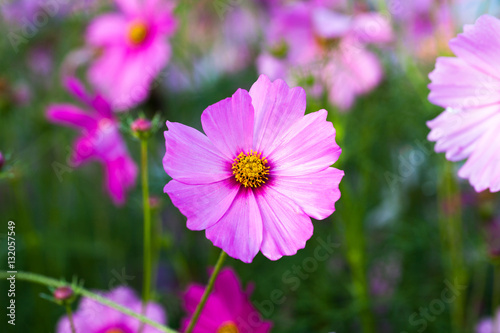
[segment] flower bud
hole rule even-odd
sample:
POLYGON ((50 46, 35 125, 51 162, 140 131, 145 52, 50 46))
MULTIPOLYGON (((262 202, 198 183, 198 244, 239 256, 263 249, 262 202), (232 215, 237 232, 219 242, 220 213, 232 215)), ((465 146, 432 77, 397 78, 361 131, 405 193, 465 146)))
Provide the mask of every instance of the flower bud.
POLYGON ((55 290, 53 294, 55 299, 61 301, 65 301, 71 298, 73 295, 74 294, 72 288, 65 286, 64 287, 60 287, 55 290))
POLYGON ((137 118, 131 125, 131 129, 134 135, 141 140, 149 137, 151 128, 152 127, 151 123, 148 119, 142 118, 137 118))

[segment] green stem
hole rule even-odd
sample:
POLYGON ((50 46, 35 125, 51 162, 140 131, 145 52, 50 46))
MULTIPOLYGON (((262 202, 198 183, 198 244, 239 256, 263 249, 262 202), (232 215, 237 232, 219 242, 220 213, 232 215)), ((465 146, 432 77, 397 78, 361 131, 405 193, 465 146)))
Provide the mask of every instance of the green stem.
POLYGON ((213 288, 216 279, 223 265, 223 263, 227 255, 224 251, 221 251, 218 260, 209 280, 208 284, 200 301, 189 323, 188 327, 184 333, 191 333, 195 326, 198 319, 213 288))
POLYGON ((76 330, 73 319, 72 312, 71 308, 69 304, 66 304, 65 306, 67 314, 70 324, 72 333, 76 333, 76 330))
MULTIPOLYGON (((70 287, 76 295, 80 295, 91 299, 116 310, 124 314, 132 317, 165 333, 180 333, 176 331, 160 324, 146 317, 118 304, 107 299, 97 294, 91 292, 79 286, 74 285, 38 274, 27 272, 17 272, 15 275, 17 280, 22 280, 57 288, 60 287, 70 287)), ((0 271, 0 279, 5 279, 13 275, 4 271, 0 271)))
MULTIPOLYGON (((145 314, 146 306, 150 298, 151 288, 152 259, 151 250, 151 214, 149 198, 148 168, 148 142, 146 138, 142 138, 141 141, 141 169, 142 189, 143 203, 144 225, 143 237, 144 237, 143 245, 144 247, 143 252, 144 256, 143 263, 143 268, 144 274, 143 281, 142 314, 145 314)), ((138 332, 141 333, 145 325, 141 325, 138 332)))
POLYGON ((496 317, 496 311, 499 309, 500 305, 500 266, 499 262, 494 264, 493 285, 492 306, 492 312, 494 317, 496 317))
MULTIPOLYGON (((441 210, 439 219, 443 257, 447 278, 462 285, 467 283, 467 275, 464 263, 462 243, 462 224, 460 204, 460 191, 457 183, 454 177, 454 173, 449 162, 443 160, 442 182, 438 191, 439 198, 439 202, 441 210)), ((461 332, 463 329, 465 314, 465 299, 466 293, 462 291, 451 305, 451 319, 453 332, 461 332)))

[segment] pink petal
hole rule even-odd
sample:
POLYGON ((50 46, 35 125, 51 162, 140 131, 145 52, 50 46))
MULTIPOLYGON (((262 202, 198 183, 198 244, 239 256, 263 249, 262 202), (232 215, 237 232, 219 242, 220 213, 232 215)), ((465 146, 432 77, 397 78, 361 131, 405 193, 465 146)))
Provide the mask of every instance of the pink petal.
POLYGON ((111 197, 116 205, 121 205, 125 202, 126 192, 129 189, 134 185, 138 170, 135 164, 128 156, 124 156, 113 161, 105 161, 106 179, 106 187, 111 197))
POLYGON ((76 167, 90 160, 91 159, 96 157, 96 154, 94 145, 93 138, 88 136, 79 137, 75 142, 73 146, 74 147, 72 156, 71 157, 71 164, 76 167))
POLYGON ((189 185, 181 183, 175 180, 170 181, 164 188, 164 192, 169 195, 173 203, 187 218, 187 227, 191 230, 203 230, 210 227, 219 221, 228 210, 237 194, 240 187, 231 179, 221 181, 209 184, 199 185, 189 185))
POLYGON ((238 278, 233 270, 229 268, 224 268, 220 273, 215 282, 214 286, 214 290, 217 295, 225 305, 226 307, 233 316, 233 318, 237 318, 242 310, 242 306, 246 300, 246 294, 243 292, 242 287, 238 278))
POLYGON ((352 17, 338 13, 323 7, 318 7, 320 8, 315 8, 312 15, 314 28, 317 35, 327 39, 332 38, 338 38, 343 36, 350 30, 352 22, 352 17))
POLYGON ((383 16, 377 13, 363 13, 361 14, 355 15, 352 29, 357 38, 362 42, 367 43, 384 43, 389 42, 394 38, 391 25, 389 21, 383 16))
MULTIPOLYGON (((193 333, 198 333, 215 332, 219 326, 225 322, 234 320, 231 315, 227 306, 214 292, 209 297, 193 331, 193 333)), ((205 287, 198 285, 191 285, 187 291, 184 298, 184 305, 188 313, 191 315, 195 310, 202 297, 205 287)), ((187 328, 187 321, 185 321, 183 329, 187 328)))
POLYGON ((492 119, 497 118, 500 114, 498 105, 488 107, 463 111, 457 111, 449 110, 445 111, 436 118, 426 123, 431 130, 427 139, 437 142, 435 148, 436 152, 446 152, 446 159, 453 161, 459 161, 468 157, 475 149, 478 140, 490 127, 492 119))
POLYGON ((264 189, 256 192, 256 197, 262 218, 263 228, 263 233, 261 249, 262 253, 268 258, 275 261, 285 255, 292 255, 296 254, 298 250, 304 248, 306 241, 313 235, 313 226, 309 217, 290 199, 282 195, 269 186, 264 189))
POLYGON ((489 188, 491 192, 496 192, 500 190, 500 160, 499 156, 500 150, 500 140, 498 140, 498 134, 500 130, 500 117, 495 117, 488 120, 489 125, 488 129, 477 141, 473 151, 467 161, 459 171, 458 174, 460 177, 468 179, 477 192, 483 191, 489 188))
POLYGON ((285 61, 283 59, 279 59, 267 53, 265 53, 258 56, 257 60, 257 64, 258 72, 267 76, 271 79, 282 79, 286 78, 287 69, 285 61))
POLYGON ((324 219, 331 215, 335 210, 335 203, 340 197, 339 184, 344 174, 343 171, 331 167, 317 173, 300 176, 284 176, 274 177, 270 185, 273 189, 295 202, 306 214, 318 220, 324 219))
POLYGON ((143 49, 128 53, 124 60, 124 66, 120 71, 118 77, 111 78, 110 87, 110 94, 114 107, 119 110, 128 110, 146 99, 149 94, 151 89, 151 85, 164 66, 165 66, 170 56, 170 49, 166 43, 160 42, 155 42, 143 49))
POLYGON ((252 148, 254 121, 254 111, 251 98, 248 92, 239 88, 233 96, 210 106, 204 111, 201 117, 202 126, 204 131, 210 140, 228 160, 232 161, 241 152, 249 152, 252 148))
POLYGON ((429 99, 432 103, 444 107, 449 107, 461 109, 487 105, 500 102, 500 97, 498 93, 500 90, 500 80, 496 79, 491 76, 476 69, 460 58, 449 58, 441 57, 437 59, 435 70, 428 75, 431 80, 429 99))
POLYGON ((206 237, 212 241, 214 245, 225 251, 229 256, 247 263, 250 263, 258 252, 262 242, 262 234, 263 230, 262 221, 256 199, 252 190, 241 187, 239 192, 230 208, 220 220, 220 221, 206 230, 206 237))
POLYGON ((126 36, 128 29, 128 23, 125 17, 119 14, 105 14, 93 19, 87 29, 85 38, 88 44, 96 47, 100 47, 112 45, 123 45, 126 41, 126 36))
POLYGON ((75 128, 91 130, 97 126, 97 120, 88 113, 70 104, 57 104, 49 107, 47 113, 47 117, 51 122, 64 125, 70 126, 75 128))
POLYGON ((168 129, 165 133, 166 154, 163 159, 164 170, 175 180, 188 184, 207 184, 223 180, 232 177, 231 164, 233 160, 228 160, 222 157, 219 152, 205 135, 190 127, 177 123, 167 122, 168 129))
POLYGON ((252 86, 249 93, 252 99, 253 107, 255 111, 253 146, 256 151, 261 152, 266 156, 276 144, 276 139, 279 139, 290 127, 294 123, 303 117, 306 109, 306 96, 305 92, 302 88, 298 87, 290 89, 286 83, 281 79, 271 82, 265 75, 261 75, 257 81, 252 86))
POLYGON ((466 31, 450 41, 449 45, 453 52, 460 58, 466 61, 470 66, 474 67, 485 74, 491 75, 500 80, 500 70, 498 56, 500 49, 500 21, 495 17, 488 15, 483 15, 479 17, 474 25, 466 29, 466 31))
POLYGON ((123 12, 130 15, 134 15, 141 12, 141 1, 143 0, 114 0, 115 2, 123 12))
POLYGON ((74 96, 87 105, 91 105, 92 101, 91 97, 86 90, 85 86, 77 79, 73 77, 66 77, 64 80, 64 84, 67 90, 74 95, 74 96))
POLYGON ((120 78, 122 69, 126 67, 124 63, 125 57, 124 51, 119 47, 108 47, 100 57, 93 62, 93 63, 89 68, 87 73, 88 79, 96 88, 96 89, 104 94, 113 106, 115 103, 115 93, 118 81, 117 78, 120 78))
POLYGON ((315 173, 323 170, 332 165, 340 156, 341 150, 335 141, 335 130, 332 123, 326 121, 327 115, 326 109, 309 114, 293 124, 287 133, 285 133, 274 151, 267 156, 271 164, 270 172, 272 176, 297 176, 315 173))

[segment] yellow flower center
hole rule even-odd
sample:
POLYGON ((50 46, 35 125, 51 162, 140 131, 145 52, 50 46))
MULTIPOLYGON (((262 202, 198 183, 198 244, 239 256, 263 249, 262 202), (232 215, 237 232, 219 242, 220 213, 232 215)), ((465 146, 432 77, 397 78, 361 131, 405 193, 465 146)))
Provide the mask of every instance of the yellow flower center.
POLYGON ((148 28, 146 24, 144 22, 140 21, 135 21, 130 24, 128 32, 128 37, 130 41, 132 44, 137 45, 141 44, 146 38, 148 33, 148 28))
POLYGON ((225 322, 227 323, 223 323, 217 330, 217 333, 239 333, 239 331, 236 325, 232 322, 225 322))
POLYGON ((118 328, 113 328, 106 330, 106 332, 104 333, 125 333, 124 331, 118 328))
POLYGON ((268 180, 269 170, 268 162, 266 158, 262 158, 260 153, 255 152, 251 149, 250 153, 246 154, 242 152, 234 159, 232 166, 232 170, 236 180, 242 184, 246 187, 258 188, 262 185, 268 180))

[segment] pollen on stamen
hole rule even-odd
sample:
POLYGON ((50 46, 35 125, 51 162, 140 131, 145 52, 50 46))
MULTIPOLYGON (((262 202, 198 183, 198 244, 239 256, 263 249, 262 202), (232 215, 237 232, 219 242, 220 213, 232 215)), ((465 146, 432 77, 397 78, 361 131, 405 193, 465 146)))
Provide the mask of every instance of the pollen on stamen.
POLYGON ((146 38, 148 34, 148 27, 144 22, 140 21, 135 21, 130 24, 128 32, 128 37, 131 43, 135 45, 138 45, 142 43, 146 38))
POLYGON ((267 159, 260 153, 255 152, 251 149, 250 153, 241 152, 234 160, 231 168, 236 180, 246 187, 257 188, 263 185, 268 179, 270 166, 269 168, 267 159))

